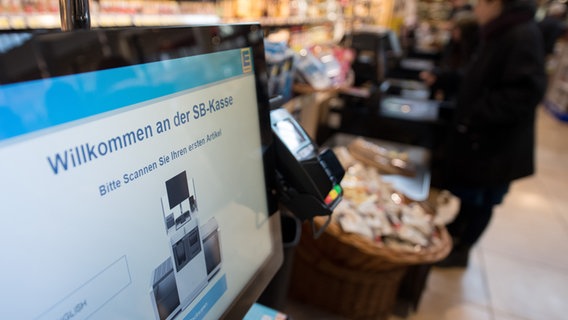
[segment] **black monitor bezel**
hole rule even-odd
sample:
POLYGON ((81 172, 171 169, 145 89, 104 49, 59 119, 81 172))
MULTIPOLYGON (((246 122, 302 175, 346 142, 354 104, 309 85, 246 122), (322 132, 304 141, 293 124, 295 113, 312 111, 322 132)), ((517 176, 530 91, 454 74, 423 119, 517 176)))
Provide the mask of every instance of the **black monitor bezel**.
MULTIPOLYGON (((280 221, 275 194, 274 153, 270 120, 270 109, 267 83, 268 79, 264 53, 263 32, 259 24, 243 24, 165 27, 121 28, 83 30, 64 32, 57 30, 27 31, 31 38, 10 50, 0 53, 0 67, 1 69, 3 56, 7 54, 17 54, 17 50, 34 50, 33 54, 19 57, 19 63, 25 64, 27 73, 19 76, 11 74, 0 75, 0 85, 29 81, 107 69, 114 67, 126 66, 161 61, 160 54, 172 49, 173 34, 176 38, 174 41, 183 42, 183 35, 187 34, 187 41, 197 42, 186 56, 192 56, 248 47, 252 47, 259 119, 266 189, 270 229, 272 237, 272 252, 223 314, 223 318, 232 319, 243 318, 251 306, 258 298, 279 269, 283 261, 283 257, 280 221), (111 37, 118 37, 122 35, 129 39, 138 39, 145 38, 152 39, 153 46, 145 53, 141 52, 135 57, 120 57, 120 65, 89 64, 72 70, 62 67, 65 57, 59 60, 54 53, 58 47, 71 44, 79 38, 88 37, 103 39, 111 37), (152 50, 160 51, 153 55, 152 50)), ((91 47, 76 47, 74 55, 94 49, 91 47)), ((183 57, 178 54, 175 58, 183 57)))

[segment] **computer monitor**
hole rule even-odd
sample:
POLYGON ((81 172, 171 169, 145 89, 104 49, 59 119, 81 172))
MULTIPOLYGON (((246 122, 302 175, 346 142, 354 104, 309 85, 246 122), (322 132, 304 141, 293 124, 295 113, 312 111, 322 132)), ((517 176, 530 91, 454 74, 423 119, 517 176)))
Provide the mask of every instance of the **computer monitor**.
POLYGON ((282 248, 279 216, 272 195, 274 184, 272 145, 262 31, 258 24, 160 28, 137 28, 0 35, 0 189, 0 254, 2 261, 0 319, 241 319, 262 292, 282 263, 282 248))
POLYGON ((185 171, 166 181, 166 186, 168 198, 169 207, 171 209, 177 206, 190 197, 189 188, 187 181, 187 175, 185 171))
POLYGON ((391 30, 378 27, 370 27, 366 28, 360 28, 344 37, 343 43, 351 48, 355 51, 355 59, 352 65, 355 75, 355 84, 359 86, 368 82, 377 85, 381 84, 389 75, 393 68, 395 68, 402 55, 402 52, 399 40, 396 34, 391 30))

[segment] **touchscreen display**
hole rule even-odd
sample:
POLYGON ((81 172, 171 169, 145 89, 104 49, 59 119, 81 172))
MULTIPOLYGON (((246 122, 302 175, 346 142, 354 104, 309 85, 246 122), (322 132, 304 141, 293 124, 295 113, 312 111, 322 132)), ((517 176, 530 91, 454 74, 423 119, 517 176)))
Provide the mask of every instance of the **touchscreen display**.
POLYGON ((252 48, 244 47, 223 51, 133 65, 71 75, 0 85, 0 177, 0 253, 3 263, 0 278, 4 292, 0 301, 0 319, 218 319, 234 301, 273 251, 267 204, 252 48))

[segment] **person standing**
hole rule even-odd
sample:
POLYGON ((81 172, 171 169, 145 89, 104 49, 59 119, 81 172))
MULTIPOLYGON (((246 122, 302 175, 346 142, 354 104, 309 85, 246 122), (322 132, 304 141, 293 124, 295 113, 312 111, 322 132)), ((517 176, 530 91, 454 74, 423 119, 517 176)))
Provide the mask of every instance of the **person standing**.
POLYGON ((541 34, 534 18, 536 4, 529 0, 478 0, 474 10, 480 29, 480 44, 464 74, 457 97, 454 116, 448 136, 444 159, 444 185, 461 200, 461 207, 456 219, 447 227, 454 240, 454 246, 450 255, 439 263, 439 267, 467 267, 471 247, 477 242, 490 222, 494 206, 501 203, 512 181, 534 173, 535 111, 544 94, 546 86, 545 59, 541 34))
POLYGON ((419 74, 419 78, 430 87, 430 99, 436 99, 440 95, 437 93, 442 93, 443 100, 452 101, 457 93, 462 76, 463 70, 468 64, 477 47, 479 40, 479 28, 476 20, 472 13, 464 12, 454 19, 454 26, 451 32, 451 36, 450 40, 445 46, 439 66, 429 71, 423 71, 419 74))

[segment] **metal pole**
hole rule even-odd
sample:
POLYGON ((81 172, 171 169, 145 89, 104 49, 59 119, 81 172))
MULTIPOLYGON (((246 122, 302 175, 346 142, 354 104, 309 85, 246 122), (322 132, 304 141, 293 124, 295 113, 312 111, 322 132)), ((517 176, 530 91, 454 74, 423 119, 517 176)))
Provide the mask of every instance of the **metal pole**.
POLYGON ((90 21, 89 0, 59 0, 60 7, 61 23, 61 29, 64 31, 68 31, 84 29, 90 29, 90 21))

